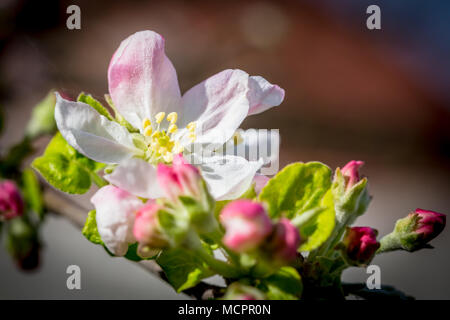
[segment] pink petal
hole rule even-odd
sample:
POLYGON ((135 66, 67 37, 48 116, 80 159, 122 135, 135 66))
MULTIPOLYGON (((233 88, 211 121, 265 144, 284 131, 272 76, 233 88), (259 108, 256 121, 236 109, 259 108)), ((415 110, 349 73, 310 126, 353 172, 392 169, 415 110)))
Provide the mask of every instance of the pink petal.
POLYGON ((238 70, 224 70, 195 86, 186 92, 182 98, 183 108, 180 126, 184 126, 192 121, 197 121, 197 143, 213 143, 222 144, 232 137, 233 134, 248 114, 250 105, 247 97, 249 76, 244 71, 238 70))
POLYGON ((280 105, 284 99, 285 91, 277 85, 273 85, 263 78, 259 76, 253 76, 249 78, 249 93, 250 109, 248 114, 251 115, 258 114, 267 110, 273 107, 280 105))
POLYGON ((113 56, 108 71, 109 91, 116 108, 132 125, 141 129, 141 123, 144 118, 150 118, 160 111, 166 112, 179 111, 181 96, 175 69, 165 54, 164 49, 164 38, 152 31, 142 31, 134 34, 123 41, 113 56))

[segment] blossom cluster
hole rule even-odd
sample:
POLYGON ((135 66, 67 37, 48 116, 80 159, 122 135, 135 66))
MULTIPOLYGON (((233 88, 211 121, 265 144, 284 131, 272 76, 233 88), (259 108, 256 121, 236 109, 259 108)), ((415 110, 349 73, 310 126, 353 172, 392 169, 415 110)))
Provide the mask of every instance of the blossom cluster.
MULTIPOLYGON (((284 98, 284 90, 259 76, 250 76, 242 70, 226 70, 214 75, 181 95, 175 70, 164 51, 165 40, 156 32, 144 31, 135 34, 123 41, 113 56, 108 71, 109 95, 105 96, 109 109, 89 95, 81 94, 75 102, 56 94, 55 120, 59 132, 52 140, 43 156, 34 161, 33 165, 53 186, 70 193, 85 193, 93 181, 100 187, 91 200, 95 209, 89 213, 83 233, 92 242, 104 246, 110 254, 134 260, 153 259, 160 265, 170 283, 180 292, 197 285, 202 280, 215 275, 224 277, 229 287, 222 290, 221 296, 226 299, 298 299, 326 286, 339 286, 342 271, 349 266, 367 266, 377 254, 395 250, 415 251, 425 247, 445 227, 445 215, 420 209, 398 221, 393 232, 379 239, 375 228, 353 225, 357 218, 365 213, 371 199, 366 178, 361 176, 362 161, 352 161, 333 172, 328 166, 318 162, 290 164, 270 179, 257 173, 266 161, 221 153, 223 145, 241 143, 235 133, 245 118, 281 104, 284 98)), ((18 205, 12 200, 5 200, 5 217, 19 212, 18 205)), ((17 199, 14 195, 4 199, 17 199)))

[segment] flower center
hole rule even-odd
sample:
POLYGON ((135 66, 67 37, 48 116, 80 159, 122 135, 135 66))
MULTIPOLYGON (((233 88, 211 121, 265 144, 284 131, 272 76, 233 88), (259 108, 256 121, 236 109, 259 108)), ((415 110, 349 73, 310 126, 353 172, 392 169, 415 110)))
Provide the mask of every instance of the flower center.
MULTIPOLYGON (((184 151, 184 147, 173 137, 178 130, 176 123, 178 119, 178 115, 176 112, 172 112, 167 115, 163 112, 160 112, 154 116, 155 126, 152 126, 152 122, 150 119, 146 118, 142 121, 143 133, 148 148, 146 154, 147 159, 150 163, 155 164, 162 162, 171 163, 173 159, 174 154, 178 154, 184 151), (161 124, 166 119, 169 123, 168 130, 161 130, 161 124)), ((186 127, 189 132, 188 137, 192 143, 196 138, 195 132, 196 126, 196 122, 191 122, 186 127)))

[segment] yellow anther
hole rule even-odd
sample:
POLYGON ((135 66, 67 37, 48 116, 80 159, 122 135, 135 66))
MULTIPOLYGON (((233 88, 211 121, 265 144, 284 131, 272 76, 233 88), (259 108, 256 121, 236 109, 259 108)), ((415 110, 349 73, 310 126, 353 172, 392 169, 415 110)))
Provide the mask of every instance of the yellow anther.
POLYGON ((156 131, 152 134, 152 138, 156 138, 156 139, 160 137, 161 136, 161 132, 160 131, 156 131))
POLYGON ((144 129, 150 126, 151 126, 151 122, 150 119, 146 118, 144 118, 142 122, 142 128, 144 129))
POLYGON ((158 112, 160 113, 156 114, 155 118, 157 123, 159 124, 164 120, 165 116, 165 112, 158 112))
POLYGON ((163 157, 164 160, 169 163, 173 161, 173 154, 171 153, 166 153, 163 157))
POLYGON ((191 122, 187 125, 187 129, 191 132, 194 132, 196 129, 196 122, 191 122))
POLYGON ((188 137, 192 143, 193 142, 196 140, 196 134, 191 132, 188 136, 188 137))
POLYGON ((174 133, 177 132, 178 128, 176 124, 171 124, 168 129, 169 134, 170 133, 174 133))
POLYGON ((144 135, 147 136, 151 136, 152 134, 152 128, 149 124, 149 126, 145 127, 144 131, 144 135))
POLYGON ((178 114, 176 112, 172 112, 168 114, 167 119, 170 123, 174 124, 176 123, 178 118, 178 114))

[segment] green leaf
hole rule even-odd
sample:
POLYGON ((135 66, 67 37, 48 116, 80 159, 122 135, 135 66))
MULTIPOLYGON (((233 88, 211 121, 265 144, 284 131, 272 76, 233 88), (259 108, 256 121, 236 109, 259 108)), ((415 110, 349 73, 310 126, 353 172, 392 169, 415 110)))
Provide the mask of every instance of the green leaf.
POLYGON ((32 166, 53 186, 62 191, 72 194, 82 194, 88 191, 91 185, 91 181, 89 173, 77 162, 69 159, 60 154, 58 155, 46 156, 37 158, 34 160, 32 166))
POLYGON ((51 184, 58 189, 65 192, 73 194, 81 194, 88 191, 93 180, 98 184, 103 181, 95 172, 104 167, 104 165, 87 158, 74 149, 67 143, 59 132, 53 138, 47 147, 43 156, 36 158, 31 165, 51 184))
POLYGON ((163 270, 169 282, 178 293, 182 291, 195 286, 203 279, 211 276, 214 274, 208 267, 193 251, 184 249, 182 247, 164 250, 156 260, 163 270))
POLYGON ((292 267, 283 267, 274 274, 262 280, 258 287, 261 290, 266 293, 267 298, 271 300, 296 300, 300 299, 302 293, 303 287, 302 281, 300 276, 296 269, 292 267))
POLYGON ((97 227, 96 216, 96 212, 95 210, 91 210, 88 214, 85 224, 82 230, 82 234, 91 242, 95 244, 98 244, 103 245, 103 242, 98 231, 97 227))
POLYGON ((23 171, 22 177, 24 197, 29 208, 38 216, 39 220, 42 220, 44 216, 44 211, 45 213, 44 207, 41 189, 39 182, 34 171, 28 168, 23 171))
POLYGON ((108 120, 113 121, 114 119, 106 108, 97 100, 90 95, 82 92, 83 93, 80 93, 77 99, 80 102, 86 103, 87 104, 94 108, 99 114, 105 116, 108 120))
POLYGON ((129 260, 139 262, 137 261, 145 260, 137 254, 138 245, 137 241, 136 243, 129 245, 127 252, 124 257, 129 260))
POLYGON ((291 218, 315 207, 319 205, 322 198, 331 186, 331 172, 330 168, 319 162, 310 162, 308 163, 294 163, 287 166, 274 177, 270 179, 259 195, 259 200, 267 203, 270 217, 277 218, 281 216, 284 212, 287 218, 291 218))
POLYGON ((335 224, 335 211, 333 197, 331 190, 329 190, 321 200, 319 206, 326 209, 320 211, 316 216, 305 224, 300 228, 300 232, 302 239, 307 239, 300 247, 299 251, 310 251, 315 249, 319 246, 326 241, 333 231, 335 224))
POLYGON ((43 100, 39 104, 35 106, 32 112, 30 121, 28 123, 26 130, 26 135, 30 138, 34 138, 43 134, 53 134, 57 130, 56 123, 54 118, 54 114, 56 101, 56 97, 52 89, 43 100))

